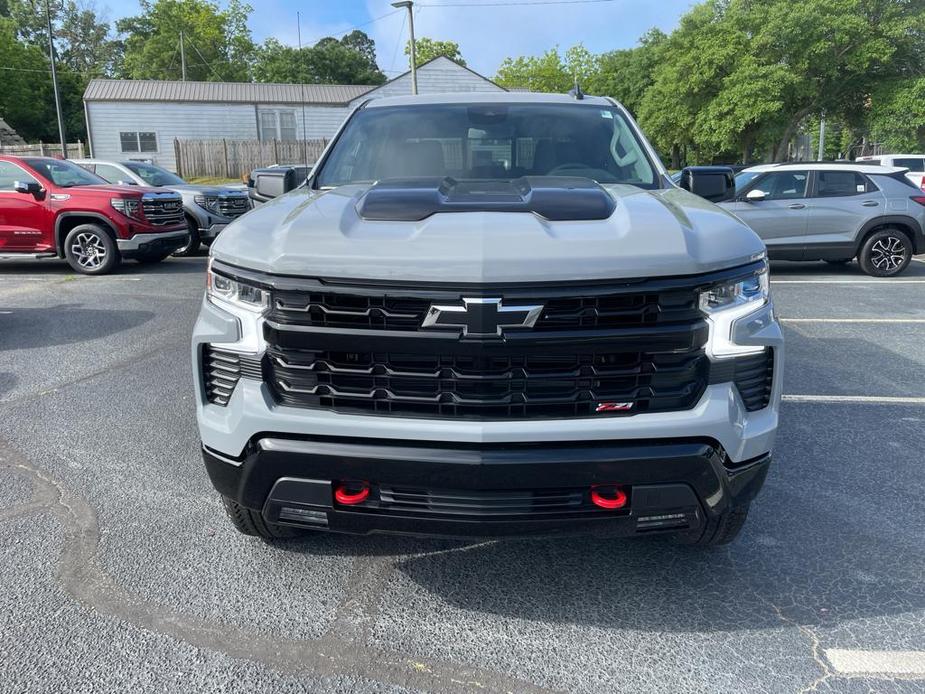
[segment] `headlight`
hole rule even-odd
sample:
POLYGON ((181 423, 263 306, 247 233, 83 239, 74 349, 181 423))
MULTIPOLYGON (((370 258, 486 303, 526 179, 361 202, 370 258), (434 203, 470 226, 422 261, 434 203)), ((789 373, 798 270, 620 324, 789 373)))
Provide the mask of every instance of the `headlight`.
POLYGON ((113 209, 128 217, 136 219, 142 219, 141 212, 141 201, 136 198, 112 198, 110 202, 113 209))
POLYGON ((732 335, 735 321, 760 308, 769 301, 769 276, 767 263, 765 261, 761 268, 751 276, 717 284, 702 291, 699 298, 700 309, 706 313, 711 324, 710 347, 711 356, 719 358, 761 353, 766 348, 762 346, 739 345, 733 342, 732 335))
POLYGON ((197 195, 194 199, 197 204, 210 212, 217 213, 218 207, 218 197, 214 196, 197 195))
POLYGON ((207 276, 207 295, 211 301, 216 301, 254 312, 263 312, 269 305, 269 292, 241 281, 230 278, 212 271, 210 258, 207 276))

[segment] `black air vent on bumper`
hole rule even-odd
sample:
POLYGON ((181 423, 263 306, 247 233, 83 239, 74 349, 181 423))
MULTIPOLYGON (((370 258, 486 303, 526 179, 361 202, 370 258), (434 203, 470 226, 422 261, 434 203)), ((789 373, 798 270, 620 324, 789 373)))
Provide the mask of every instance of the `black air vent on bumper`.
POLYGON ((243 354, 206 345, 203 352, 203 378, 208 402, 223 406, 228 404, 238 380, 243 377, 260 380, 262 376, 262 369, 261 362, 257 355, 243 354))
POLYGON ((747 411, 756 411, 767 407, 769 403, 773 384, 774 352, 769 348, 760 354, 740 357, 713 363, 711 367, 711 383, 721 383, 733 381, 742 399, 747 411))

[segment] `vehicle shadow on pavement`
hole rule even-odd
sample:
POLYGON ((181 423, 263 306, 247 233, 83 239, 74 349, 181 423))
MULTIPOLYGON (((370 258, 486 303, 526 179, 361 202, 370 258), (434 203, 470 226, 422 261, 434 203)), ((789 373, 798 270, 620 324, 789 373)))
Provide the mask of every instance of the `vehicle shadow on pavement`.
MULTIPOLYGON (((143 264, 132 261, 126 261, 110 274, 99 276, 101 279, 124 276, 186 274, 204 273, 208 257, 204 254, 185 258, 170 258, 156 264, 143 264)), ((11 261, 0 263, 0 278, 8 277, 14 280, 17 275, 28 275, 80 279, 91 281, 99 278, 75 273, 65 261, 53 259, 34 261, 11 261)))
MULTIPOLYGON (((42 348, 101 339, 113 334, 137 327, 153 319, 156 314, 151 311, 91 309, 68 304, 47 307, 29 308, 0 308, 0 350, 42 348)), ((0 382, 0 394, 4 390, 0 382)))
MULTIPOLYGON (((7 393, 13 390, 14 386, 18 383, 19 380, 15 373, 9 372, 0 372, 0 399, 7 393)), ((0 341, 2 341, 2 333, 0 333, 0 341)))

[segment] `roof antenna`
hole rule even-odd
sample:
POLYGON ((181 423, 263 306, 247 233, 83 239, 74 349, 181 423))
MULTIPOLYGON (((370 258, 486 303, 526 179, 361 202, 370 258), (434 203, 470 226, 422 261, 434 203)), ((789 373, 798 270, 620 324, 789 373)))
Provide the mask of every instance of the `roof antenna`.
POLYGON ((576 75, 574 82, 574 87, 567 93, 572 97, 577 100, 583 100, 585 95, 582 91, 578 80, 576 75))

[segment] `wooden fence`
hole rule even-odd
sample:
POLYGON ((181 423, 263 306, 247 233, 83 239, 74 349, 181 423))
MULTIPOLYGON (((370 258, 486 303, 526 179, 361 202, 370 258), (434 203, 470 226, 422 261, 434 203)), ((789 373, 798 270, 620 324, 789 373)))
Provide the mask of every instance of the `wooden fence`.
MULTIPOLYGON (((43 156, 56 157, 60 158, 62 154, 62 148, 60 144, 44 143, 40 142, 41 143, 34 144, 0 145, 0 154, 19 156, 43 156)), ((76 143, 70 143, 67 145, 68 151, 69 158, 83 158, 85 154, 84 142, 78 140, 76 143)))
POLYGON ((198 140, 174 139, 177 173, 182 177, 220 177, 236 179, 245 178, 252 169, 273 164, 284 164, 315 163, 327 144, 328 139, 313 139, 301 141, 212 139, 198 140))

